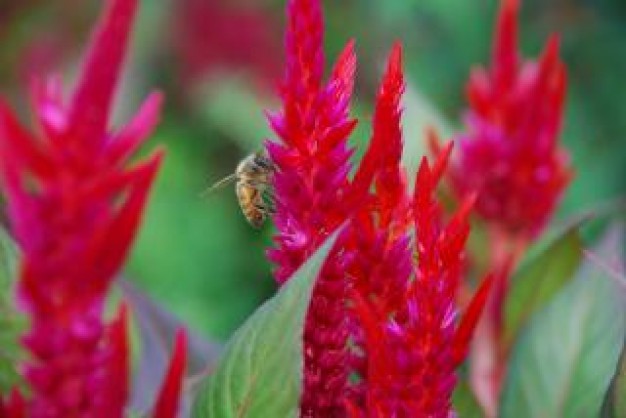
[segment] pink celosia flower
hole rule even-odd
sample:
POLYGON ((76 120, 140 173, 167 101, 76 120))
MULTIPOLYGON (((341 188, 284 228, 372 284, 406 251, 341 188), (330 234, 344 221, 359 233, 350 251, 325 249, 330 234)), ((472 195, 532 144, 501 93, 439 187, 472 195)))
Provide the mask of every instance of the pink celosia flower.
POLYGON ((289 5, 289 18, 286 38, 287 50, 287 64, 282 89, 284 107, 282 113, 269 116, 272 127, 283 142, 267 142, 267 148, 278 169, 274 179, 276 195, 280 197, 277 203, 275 219, 279 233, 276 239, 278 248, 269 251, 269 256, 277 265, 276 278, 282 284, 314 251, 324 240, 346 217, 345 207, 341 203, 349 187, 347 176, 350 170, 349 158, 352 153, 347 146, 347 139, 357 122, 348 118, 348 107, 352 91, 355 66, 355 59, 352 43, 348 45, 338 61, 330 80, 326 85, 322 85, 324 55, 322 47, 323 25, 319 0, 290 0, 289 5))
POLYGON ((455 189, 461 196, 472 190, 480 190, 476 207, 477 213, 508 233, 530 238, 540 232, 553 213, 565 187, 572 176, 565 151, 558 144, 566 85, 565 67, 558 57, 559 41, 555 35, 549 41, 539 61, 523 61, 518 51, 517 28, 518 0, 503 0, 492 55, 493 63, 490 69, 477 68, 472 72, 467 91, 470 108, 466 116, 467 132, 458 137, 460 152, 452 167, 451 179, 455 189))
MULTIPOLYGON (((277 168, 274 181, 277 200, 275 222, 278 230, 277 247, 269 251, 269 256, 276 264, 276 280, 282 284, 346 218, 348 208, 344 203, 349 190, 348 180, 350 151, 347 146, 347 138, 356 123, 348 118, 348 107, 353 85, 355 59, 352 43, 348 45, 340 57, 327 84, 323 85, 324 56, 322 47, 323 23, 319 0, 291 0, 288 5, 287 58, 286 72, 282 86, 283 109, 280 114, 269 116, 270 123, 282 142, 267 142, 267 149, 277 168)), ((304 387, 301 402, 301 417, 334 417, 343 415, 343 396, 347 382, 346 343, 348 333, 344 302, 347 286, 344 274, 349 254, 331 256, 320 274, 307 317, 304 336, 304 387)))
POLYGON ((174 5, 175 9, 173 25, 173 46, 179 59, 184 78, 192 80, 220 70, 235 69, 250 69, 263 81, 274 80, 279 71, 280 43, 271 35, 273 27, 268 13, 250 8, 255 6, 234 5, 226 0, 179 0, 174 5))
MULTIPOLYGON (((6 105, 0 101, 0 164, 13 232, 22 250, 22 262, 18 293, 21 306, 30 318, 30 329, 22 340, 30 355, 22 370, 32 391, 25 405, 26 417, 35 418, 107 417, 112 418, 123 416, 128 393, 129 370, 128 323, 126 308, 122 305, 112 321, 107 323, 103 317, 105 297, 114 277, 124 260, 139 224, 149 189, 161 160, 160 152, 131 168, 126 168, 127 160, 150 133, 158 121, 161 97, 158 93, 152 94, 132 121, 117 133, 108 132, 107 127, 113 97, 137 5, 137 0, 111 0, 94 37, 76 89, 68 106, 63 105, 59 80, 34 84, 33 104, 39 132, 35 135, 23 128, 6 105)), ((169 379, 181 379, 178 372, 169 379)))

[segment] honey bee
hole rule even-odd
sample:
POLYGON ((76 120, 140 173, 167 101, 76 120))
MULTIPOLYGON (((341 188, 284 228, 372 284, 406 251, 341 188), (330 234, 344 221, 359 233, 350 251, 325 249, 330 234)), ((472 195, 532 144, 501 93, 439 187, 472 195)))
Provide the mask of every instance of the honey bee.
POLYGON ((206 193, 210 193, 219 188, 234 181, 236 182, 235 189, 240 208, 247 221, 255 228, 260 228, 266 220, 274 211, 274 205, 273 196, 271 192, 271 176, 275 170, 275 166, 268 156, 261 152, 257 152, 248 156, 241 161, 233 174, 219 181, 209 188, 206 193))

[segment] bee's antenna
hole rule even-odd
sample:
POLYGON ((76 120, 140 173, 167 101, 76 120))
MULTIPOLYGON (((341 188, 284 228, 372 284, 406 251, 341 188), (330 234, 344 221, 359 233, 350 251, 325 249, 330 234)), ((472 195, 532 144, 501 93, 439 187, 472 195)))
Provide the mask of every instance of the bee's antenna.
POLYGON ((218 181, 203 191, 198 195, 201 197, 205 197, 209 195, 215 191, 237 179, 237 175, 238 174, 234 173, 218 181))

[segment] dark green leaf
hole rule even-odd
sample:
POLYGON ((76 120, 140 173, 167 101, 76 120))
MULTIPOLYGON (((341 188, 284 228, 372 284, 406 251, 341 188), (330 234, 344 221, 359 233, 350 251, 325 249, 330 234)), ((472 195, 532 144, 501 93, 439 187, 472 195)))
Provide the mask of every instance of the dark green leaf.
POLYGON ((202 386, 195 400, 192 414, 193 418, 240 418, 297 417, 302 377, 302 338, 305 316, 309 303, 313 286, 320 269, 336 239, 336 232, 294 275, 279 291, 274 297, 260 307, 233 336, 226 347, 225 352, 215 371, 202 386))
POLYGON ((13 302, 13 283, 17 274, 18 253, 16 248, 11 239, 4 229, 0 228, 0 391, 5 393, 20 381, 16 366, 20 351, 18 343, 18 336, 23 326, 21 319, 15 310, 13 302))
POLYGON ((580 262, 582 251, 582 246, 577 228, 572 228, 565 232, 540 253, 532 257, 529 262, 524 263, 518 273, 514 275, 506 301, 505 312, 505 340, 510 344, 512 343, 531 315, 539 310, 555 296, 572 278, 580 262))
MULTIPOLYGON (((513 351, 510 361, 508 374, 503 390, 499 416, 503 418, 525 418, 594 417, 598 415, 606 391, 614 373, 625 335, 626 324, 621 290, 617 282, 603 270, 590 261, 585 261, 573 281, 569 282, 547 306, 533 315, 513 351)), ((621 241, 612 235, 603 241, 599 254, 620 254, 621 241)))
POLYGON ((626 346, 624 346, 611 384, 604 399, 604 402, 601 413, 601 418, 626 418, 626 346))
POLYGON ((484 416, 482 410, 469 385, 466 381, 460 380, 455 388, 453 395, 453 408, 459 418, 483 418, 484 416))

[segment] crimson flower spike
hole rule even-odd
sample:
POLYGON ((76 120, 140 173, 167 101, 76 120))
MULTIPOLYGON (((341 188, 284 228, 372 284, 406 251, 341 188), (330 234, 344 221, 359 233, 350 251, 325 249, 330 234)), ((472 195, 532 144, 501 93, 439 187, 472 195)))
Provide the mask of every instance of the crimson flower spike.
MULTIPOLYGON (((276 199, 276 212, 274 217, 277 233, 275 239, 276 247, 267 252, 276 267, 275 276, 279 283, 283 284, 307 258, 323 243, 330 233, 346 220, 349 206, 344 203, 350 191, 348 175, 352 169, 349 162, 352 151, 348 147, 347 140, 356 123, 347 116, 353 86, 356 60, 352 41, 348 44, 338 59, 327 84, 323 83, 324 58, 323 49, 323 19, 319 0, 289 0, 288 5, 288 20, 286 36, 286 71, 281 87, 283 110, 267 117, 279 140, 266 142, 266 149, 276 168, 273 180, 276 199)), ((351 256, 345 251, 343 256, 331 255, 325 264, 316 283, 306 321, 304 335, 304 370, 303 393, 300 401, 301 417, 343 417, 343 396, 348 380, 346 344, 348 334, 345 311, 345 298, 348 287, 344 272, 351 256)))
POLYGON ((352 307, 350 311, 351 373, 361 377, 361 383, 352 386, 346 401, 348 413, 355 408, 364 408, 371 403, 367 399, 379 383, 377 376, 386 374, 385 366, 370 368, 369 358, 388 358, 384 353, 378 351, 381 346, 373 346, 369 341, 379 341, 384 334, 370 327, 369 304, 373 302, 376 312, 388 312, 402 304, 407 285, 410 280, 412 258, 409 231, 412 221, 410 217, 410 199, 408 195, 404 173, 401 164, 402 143, 400 101, 405 86, 402 68, 402 49, 399 43, 393 47, 378 93, 373 121, 373 136, 353 182, 353 193, 361 203, 350 227, 347 247, 352 257, 348 270, 351 290, 349 297, 352 307))
POLYGON ((137 0, 110 0, 94 34, 76 90, 67 106, 63 100, 59 78, 33 83, 32 95, 34 116, 39 125, 36 135, 23 127, 6 104, 0 100, 0 174, 8 205, 8 212, 14 234, 22 251, 20 276, 17 289, 20 306, 29 317, 30 328, 21 340, 29 355, 22 367, 25 379, 30 386, 29 396, 24 401, 15 393, 8 402, 9 418, 24 415, 31 418, 85 416, 123 417, 128 394, 129 360, 127 309, 123 305, 111 322, 104 319, 104 302, 112 282, 125 259, 140 222, 150 188, 161 161, 161 152, 156 153, 143 162, 128 168, 126 161, 149 135, 159 119, 161 96, 156 92, 150 96, 134 119, 117 133, 107 130, 111 105, 137 7, 137 0))
POLYGON ((473 70, 467 88, 467 95, 470 107, 466 114, 466 132, 456 137, 460 150, 451 168, 450 178, 455 191, 460 197, 473 190, 480 192, 476 207, 477 214, 486 219, 491 226, 511 237, 524 241, 535 238, 545 227, 572 176, 566 152, 558 145, 566 87, 566 69, 559 57, 559 37, 552 36, 538 62, 528 61, 524 62, 518 49, 518 24, 519 0, 502 0, 493 49, 491 68, 477 68, 473 70))
POLYGON ((362 326, 367 357, 363 387, 365 393, 360 401, 348 404, 348 415, 352 417, 380 417, 399 416, 448 418, 451 413, 451 397, 456 381, 455 370, 465 357, 469 341, 486 301, 493 279, 489 278, 483 282, 457 326, 455 300, 462 269, 464 247, 469 233, 468 217, 473 201, 472 197, 467 199, 447 224, 442 221, 443 209, 434 194, 451 149, 448 145, 433 166, 424 159, 418 171, 413 202, 413 210, 416 232, 417 264, 415 268, 415 280, 406 280, 402 295, 391 304, 383 298, 354 296, 355 310, 362 326))
POLYGON ((187 337, 185 331, 181 330, 177 332, 173 354, 155 406, 153 418, 174 418, 177 416, 184 375, 187 361, 187 337))

